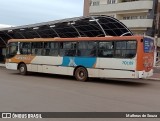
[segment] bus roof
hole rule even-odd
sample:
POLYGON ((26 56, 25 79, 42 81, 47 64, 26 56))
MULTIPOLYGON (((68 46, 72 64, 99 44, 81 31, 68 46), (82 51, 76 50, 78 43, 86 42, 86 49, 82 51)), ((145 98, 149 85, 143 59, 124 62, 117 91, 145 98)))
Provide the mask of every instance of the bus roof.
POLYGON ((94 40, 98 41, 105 40, 103 41, 108 40, 126 40, 130 39, 129 40, 133 39, 134 40, 141 39, 145 36, 107 36, 105 37, 85 37, 71 38, 56 38, 58 37, 54 38, 40 38, 26 39, 10 39, 8 42, 8 43, 13 42, 37 42, 52 41, 94 41, 94 40))

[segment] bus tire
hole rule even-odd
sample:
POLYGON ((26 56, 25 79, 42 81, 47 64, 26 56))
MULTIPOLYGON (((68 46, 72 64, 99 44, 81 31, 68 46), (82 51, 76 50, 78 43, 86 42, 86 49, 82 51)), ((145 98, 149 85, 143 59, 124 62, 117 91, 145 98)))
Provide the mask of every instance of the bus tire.
POLYGON ((20 64, 18 69, 20 74, 22 75, 26 75, 27 73, 27 68, 26 64, 22 63, 20 64))
POLYGON ((88 73, 87 70, 83 67, 78 67, 75 71, 74 77, 75 75, 76 80, 81 81, 85 82, 83 81, 87 81, 88 77, 88 73))

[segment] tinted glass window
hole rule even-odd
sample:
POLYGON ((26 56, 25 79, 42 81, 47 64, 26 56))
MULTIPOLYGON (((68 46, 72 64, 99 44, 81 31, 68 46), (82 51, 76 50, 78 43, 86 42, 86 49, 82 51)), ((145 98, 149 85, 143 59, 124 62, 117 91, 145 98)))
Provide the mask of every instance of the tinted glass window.
POLYGON ((131 58, 135 56, 136 55, 136 51, 137 45, 136 41, 127 41, 127 45, 126 56, 127 58, 131 58))
POLYGON ((76 54, 76 49, 77 43, 75 42, 61 42, 60 45, 60 56, 75 56, 76 54))
POLYGON ((115 46, 116 44, 115 53, 115 57, 120 58, 131 58, 135 56, 136 54, 136 41, 119 41, 121 42, 116 42, 115 46))
POLYGON ((20 43, 20 54, 31 54, 31 43, 27 42, 23 42, 25 43, 20 43))
POLYGON ((43 42, 33 42, 32 45, 31 49, 32 47, 32 54, 35 55, 42 55, 43 46, 43 42))
POLYGON ((43 51, 44 56, 58 56, 58 43, 56 42, 45 42, 44 45, 44 53, 43 51))
POLYGON ((99 52, 98 53, 99 57, 113 57, 114 53, 114 42, 99 42, 99 52))
POLYGON ((136 49, 137 48, 136 41, 127 41, 127 49, 136 49))
POLYGON ((16 55, 18 50, 18 43, 16 42, 14 43, 9 43, 7 50, 7 57, 12 57, 16 55))
POLYGON ((116 42, 116 49, 126 49, 127 48, 127 44, 126 41, 122 41, 120 42, 116 42))
POLYGON ((79 42, 78 45, 77 55, 80 56, 88 56, 95 57, 97 54, 97 42, 79 42))
POLYGON ((129 41, 125 40, 127 41, 111 41, 99 42, 98 52, 98 56, 101 57, 105 57, 110 58, 108 57, 115 58, 133 58, 136 54, 137 42, 135 41, 129 41))

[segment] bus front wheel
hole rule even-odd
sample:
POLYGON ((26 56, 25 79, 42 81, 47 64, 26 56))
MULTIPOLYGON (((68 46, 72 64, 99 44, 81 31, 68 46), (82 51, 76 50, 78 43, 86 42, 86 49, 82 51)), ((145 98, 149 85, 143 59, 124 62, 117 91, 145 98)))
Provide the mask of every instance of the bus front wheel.
POLYGON ((75 76, 76 80, 81 81, 87 81, 88 77, 88 73, 86 69, 83 67, 78 67, 75 71, 75 76))
POLYGON ((26 75, 27 73, 27 68, 25 64, 23 63, 19 65, 19 73, 22 75, 26 75))

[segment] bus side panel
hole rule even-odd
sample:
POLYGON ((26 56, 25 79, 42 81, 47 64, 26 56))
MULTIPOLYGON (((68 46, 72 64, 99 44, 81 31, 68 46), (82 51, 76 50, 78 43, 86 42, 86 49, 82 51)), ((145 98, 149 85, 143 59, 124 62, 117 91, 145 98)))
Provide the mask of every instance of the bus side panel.
MULTIPOLYGON (((43 73, 47 73, 56 74, 69 75, 67 72, 68 68, 66 67, 57 66, 53 66, 43 65, 43 73)), ((73 75, 73 74, 72 73, 72 75, 73 75)))
POLYGON ((99 76, 102 77, 118 78, 134 78, 136 77, 135 73, 136 63, 136 57, 132 59, 130 59, 110 58, 98 58, 98 65, 97 63, 96 68, 99 68, 100 72, 99 70, 99 76))
POLYGON ((100 77, 99 74, 99 69, 91 68, 87 68, 89 78, 90 77, 96 77, 94 78, 99 77, 100 77))
POLYGON ((95 67, 98 68, 105 69, 109 69, 114 70, 112 69, 127 70, 135 70, 136 66, 136 57, 132 59, 125 59, 121 58, 123 59, 117 58, 98 58, 99 62, 99 64, 95 67))
POLYGON ((135 72, 133 71, 127 71, 117 70, 113 70, 103 69, 105 70, 100 70, 99 74, 100 72, 100 79, 101 77, 108 78, 136 78, 135 72))
POLYGON ((47 56, 36 56, 31 62, 31 64, 44 65, 53 65, 60 66, 61 65, 63 61, 63 57, 59 57, 47 56))

